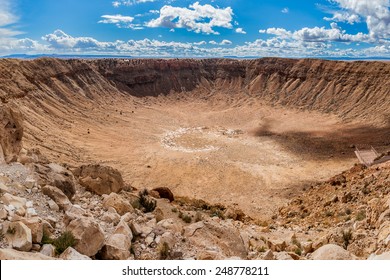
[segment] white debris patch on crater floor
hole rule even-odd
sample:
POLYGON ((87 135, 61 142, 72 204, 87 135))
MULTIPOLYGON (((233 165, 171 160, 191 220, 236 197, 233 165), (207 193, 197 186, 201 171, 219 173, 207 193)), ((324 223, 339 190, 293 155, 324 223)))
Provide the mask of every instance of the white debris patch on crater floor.
POLYGON ((239 130, 217 128, 219 129, 211 129, 207 127, 194 127, 184 128, 182 127, 176 130, 166 132, 162 137, 161 142, 162 146, 168 149, 183 152, 189 153, 202 152, 207 152, 219 150, 221 148, 220 141, 221 136, 230 137, 234 137, 239 134, 243 133, 239 130))

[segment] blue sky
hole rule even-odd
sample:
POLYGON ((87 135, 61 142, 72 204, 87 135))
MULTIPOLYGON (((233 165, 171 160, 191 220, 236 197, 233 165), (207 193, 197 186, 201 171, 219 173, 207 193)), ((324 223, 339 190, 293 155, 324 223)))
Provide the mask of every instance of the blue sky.
POLYGON ((97 0, 34 0, 0 0, 0 55, 20 53, 33 54, 101 54, 141 56, 174 57, 272 56, 291 57, 390 57, 390 0, 306 0, 300 1, 284 0, 280 1, 270 0, 97 0))

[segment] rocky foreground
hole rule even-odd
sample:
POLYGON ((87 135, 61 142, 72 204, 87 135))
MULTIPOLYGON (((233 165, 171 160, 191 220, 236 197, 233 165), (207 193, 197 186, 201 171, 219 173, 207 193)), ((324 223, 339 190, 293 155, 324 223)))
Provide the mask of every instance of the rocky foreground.
POLYGON ((51 162, 36 149, 26 151, 20 144, 23 132, 19 115, 11 108, 2 105, 3 119, 7 124, 1 132, 4 158, 0 166, 0 216, 1 226, 0 259, 53 259, 76 260, 102 259, 113 260, 140 259, 144 260, 163 259, 195 259, 199 260, 234 259, 296 260, 309 259, 390 259, 390 162, 367 168, 358 165, 324 183, 308 187, 302 196, 294 199, 269 221, 255 221, 238 209, 217 205, 210 205, 203 201, 175 197, 169 189, 164 187, 151 190, 136 190, 124 182, 120 172, 108 166, 98 165, 85 165, 74 168, 51 162))

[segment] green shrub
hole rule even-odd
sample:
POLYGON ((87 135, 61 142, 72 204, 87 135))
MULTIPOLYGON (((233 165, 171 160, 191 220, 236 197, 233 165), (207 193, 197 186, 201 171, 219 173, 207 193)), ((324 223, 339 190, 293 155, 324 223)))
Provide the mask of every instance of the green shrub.
POLYGON ((41 245, 46 244, 53 244, 53 239, 50 238, 50 234, 45 230, 43 232, 41 243, 41 245))
POLYGON ((145 189, 139 192, 139 201, 143 208, 145 213, 149 212, 153 212, 156 207, 157 202, 153 199, 148 197, 148 191, 145 189))
POLYGON ((185 214, 182 218, 182 220, 186 223, 191 223, 192 221, 192 219, 189 215, 185 214))
POLYGON ((347 249, 348 245, 349 247, 350 242, 352 239, 352 232, 350 228, 349 230, 343 231, 342 235, 344 248, 347 249))
POLYGON ((264 246, 260 246, 262 247, 258 248, 258 252, 260 253, 264 253, 266 251, 266 247, 264 246))
POLYGON ((302 245, 301 244, 295 236, 294 236, 291 241, 292 243, 293 244, 297 246, 298 248, 302 248, 302 245))
POLYGON ((325 216, 328 217, 332 217, 334 215, 333 212, 328 210, 328 211, 325 212, 325 216))
POLYGON ((57 239, 53 240, 52 244, 56 249, 56 254, 58 254, 58 255, 65 251, 68 247, 72 247, 76 244, 76 240, 74 236, 71 232, 67 231, 66 231, 60 235, 57 239))
POLYGON ((195 222, 199 222, 202 221, 202 214, 200 212, 196 212, 195 221, 195 222))
POLYGON ((296 248, 294 252, 296 254, 299 256, 303 255, 302 254, 302 249, 300 248, 296 248))
POLYGON ((187 223, 191 223, 192 219, 188 214, 184 214, 183 212, 179 211, 178 217, 183 220, 183 221, 187 223))
POLYGON ((16 233, 16 228, 12 227, 8 227, 7 232, 8 234, 13 235, 16 233))
POLYGON ((211 211, 211 215, 209 216, 214 217, 218 217, 223 220, 225 219, 225 217, 223 211, 219 210, 221 209, 216 208, 212 208, 211 211))
POLYGON ((366 218, 366 214, 365 211, 361 210, 363 211, 359 211, 356 216, 356 220, 359 221, 361 221, 365 219, 366 218))
POLYGON ((169 245, 165 242, 163 243, 159 246, 159 254, 160 260, 167 260, 169 258, 170 254, 170 250, 169 245))

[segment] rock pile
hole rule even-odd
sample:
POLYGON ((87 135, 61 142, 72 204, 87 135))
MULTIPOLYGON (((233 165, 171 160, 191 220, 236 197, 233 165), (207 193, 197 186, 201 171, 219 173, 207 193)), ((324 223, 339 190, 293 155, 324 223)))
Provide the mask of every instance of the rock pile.
POLYGON ((195 259, 199 260, 232 259, 296 260, 305 259, 388 259, 390 250, 390 162, 367 169, 361 166, 356 166, 324 183, 313 186, 300 197, 296 198, 280 210, 273 220, 260 222, 253 220, 238 209, 227 208, 221 205, 210 205, 203 201, 177 197, 166 187, 148 191, 124 190, 120 172, 110 167, 94 165, 77 168, 74 174, 68 167, 39 160, 35 152, 28 151, 30 159, 26 162, 23 176, 0 175, 0 230, 1 234, 0 249, 0 259, 106 259, 110 260, 137 259, 195 259))

